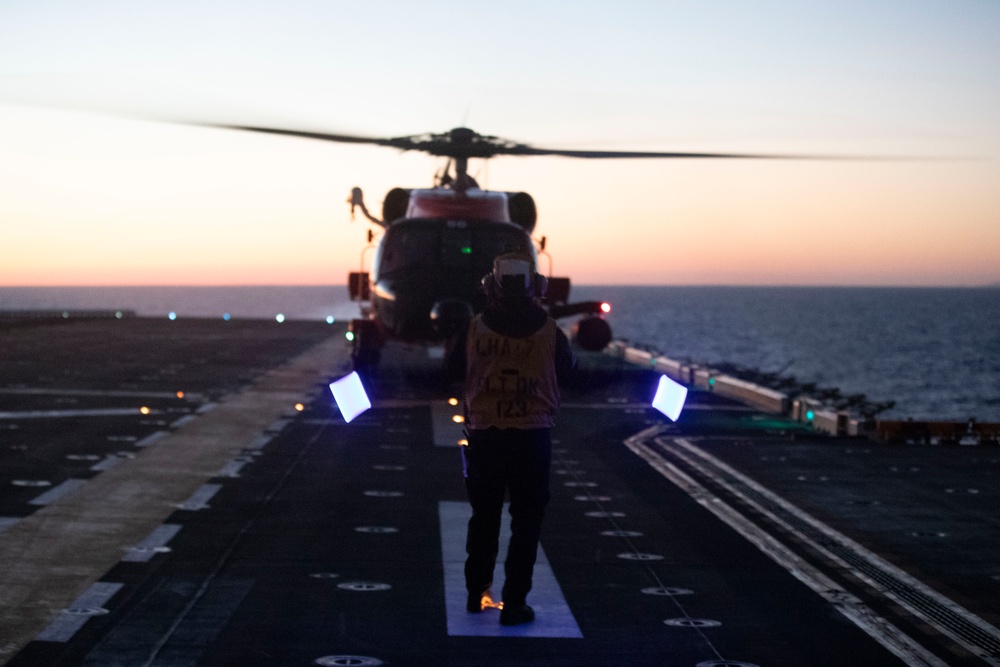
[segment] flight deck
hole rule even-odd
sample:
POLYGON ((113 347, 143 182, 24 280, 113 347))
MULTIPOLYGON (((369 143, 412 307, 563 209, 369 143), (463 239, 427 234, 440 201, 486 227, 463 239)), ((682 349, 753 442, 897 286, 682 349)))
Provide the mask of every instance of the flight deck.
MULTIPOLYGON (((563 406, 553 436, 552 492, 529 602, 538 614, 535 623, 500 627, 496 608, 469 615, 461 576, 468 509, 462 476, 460 408, 449 403, 461 390, 440 374, 441 349, 390 343, 378 368, 363 379, 374 408, 345 424, 326 385, 350 371, 350 351, 340 323, 93 318, 0 321, 0 665, 680 665, 703 667, 798 665, 1000 665, 1000 529, 999 448, 984 446, 890 445, 858 437, 835 437, 694 386, 676 424, 649 407, 659 374, 609 354, 581 353, 579 371, 563 389, 563 406)), ((500 566, 492 590, 503 587, 500 566)))

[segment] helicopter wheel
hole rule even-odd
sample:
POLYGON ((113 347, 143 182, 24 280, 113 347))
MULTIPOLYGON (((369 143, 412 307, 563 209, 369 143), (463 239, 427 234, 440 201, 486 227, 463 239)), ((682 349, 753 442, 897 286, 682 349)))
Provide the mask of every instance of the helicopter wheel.
POLYGON ((590 351, 599 351, 604 349, 612 339, 612 334, 610 326, 605 320, 597 316, 588 316, 578 321, 574 327, 574 340, 584 349, 590 351))
POLYGON ((354 370, 362 374, 364 374, 374 370, 378 363, 381 355, 377 349, 363 348, 353 351, 351 357, 354 370))
POLYGON ((374 370, 380 359, 381 342, 378 331, 373 322, 365 320, 356 320, 351 324, 354 335, 351 357, 354 370, 362 374, 374 370))

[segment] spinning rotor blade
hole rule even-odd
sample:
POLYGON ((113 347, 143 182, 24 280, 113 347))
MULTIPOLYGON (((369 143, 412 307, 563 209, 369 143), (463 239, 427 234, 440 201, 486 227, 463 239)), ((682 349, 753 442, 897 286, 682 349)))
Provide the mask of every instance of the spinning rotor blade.
POLYGON ((398 139, 366 137, 351 135, 346 135, 274 128, 254 126, 196 123, 188 123, 199 126, 246 131, 304 138, 342 143, 349 143, 368 144, 400 148, 406 150, 405 146, 397 145, 398 139))
POLYGON ((525 146, 519 146, 511 149, 499 151, 498 154, 532 156, 554 156, 591 159, 752 159, 824 160, 848 160, 885 159, 869 157, 838 155, 784 154, 728 153, 683 152, 616 151, 544 149, 525 146))
POLYGON ((396 148, 403 151, 415 150, 438 156, 458 159, 465 158, 488 158, 505 152, 520 145, 493 137, 481 135, 466 128, 456 128, 445 133, 406 136, 393 138, 378 138, 255 126, 194 123, 202 126, 296 137, 343 143, 368 144, 396 148))
POLYGON ((550 156, 591 159, 756 159, 789 160, 889 160, 908 159, 899 157, 804 154, 785 154, 686 152, 575 150, 538 148, 492 136, 482 135, 467 128, 456 128, 444 133, 406 136, 393 138, 379 138, 254 126, 207 124, 205 126, 344 143, 366 144, 397 148, 404 151, 415 150, 438 156, 461 160, 472 158, 488 158, 500 155, 525 156, 550 156))

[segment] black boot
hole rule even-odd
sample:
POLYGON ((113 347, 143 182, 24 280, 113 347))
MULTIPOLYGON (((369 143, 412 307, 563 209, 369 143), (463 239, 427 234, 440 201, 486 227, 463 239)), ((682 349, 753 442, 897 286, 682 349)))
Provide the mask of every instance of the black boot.
POLYGON ((531 622, 535 620, 535 614, 532 608, 523 602, 519 604, 505 604, 500 615, 500 624, 507 626, 516 625, 531 622))

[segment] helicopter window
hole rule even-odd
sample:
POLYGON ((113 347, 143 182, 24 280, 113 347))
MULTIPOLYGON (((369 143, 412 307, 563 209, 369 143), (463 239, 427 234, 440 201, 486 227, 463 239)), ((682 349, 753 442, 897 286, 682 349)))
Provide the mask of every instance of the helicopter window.
POLYGON ((411 227, 404 229, 392 229, 390 238, 386 239, 385 247, 379 259, 379 274, 389 274, 401 270, 425 268, 434 268, 437 264, 438 241, 439 231, 436 227, 411 227))
POLYGON ((377 275, 384 277, 399 271, 408 271, 443 267, 483 274, 491 271, 494 258, 503 253, 515 251, 533 252, 529 236, 520 230, 489 223, 464 227, 444 226, 441 221, 413 221, 409 226, 402 226, 398 223, 389 230, 376 256, 377 275))
POLYGON ((467 268, 472 266, 473 256, 473 238, 470 230, 459 228, 447 228, 442 231, 441 244, 441 264, 446 267, 455 268, 467 268))

